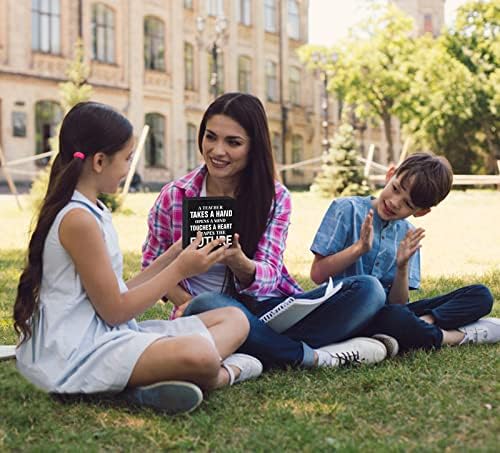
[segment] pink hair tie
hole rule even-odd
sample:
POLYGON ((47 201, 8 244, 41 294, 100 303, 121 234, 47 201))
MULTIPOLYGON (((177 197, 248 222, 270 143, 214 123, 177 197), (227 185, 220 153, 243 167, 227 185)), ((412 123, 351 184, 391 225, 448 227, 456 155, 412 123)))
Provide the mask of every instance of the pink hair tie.
POLYGON ((74 151, 73 158, 78 158, 82 160, 86 159, 85 158, 85 154, 81 152, 77 152, 79 151, 75 152, 74 151))

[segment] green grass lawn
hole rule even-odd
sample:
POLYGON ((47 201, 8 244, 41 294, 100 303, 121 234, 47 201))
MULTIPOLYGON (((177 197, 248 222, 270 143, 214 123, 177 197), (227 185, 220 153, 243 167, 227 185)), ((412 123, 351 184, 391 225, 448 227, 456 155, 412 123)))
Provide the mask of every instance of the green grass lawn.
MULTIPOLYGON (((0 362, 0 451, 135 451, 182 450, 255 451, 407 451, 497 451, 500 438, 499 346, 469 346, 458 348, 447 348, 435 353, 418 352, 384 362, 374 367, 308 371, 296 370, 269 372, 257 380, 209 394, 202 406, 191 415, 169 418, 147 410, 137 410, 107 401, 87 400, 64 404, 32 387, 16 372, 14 361, 0 362)), ((500 298, 500 194, 495 192, 455 193, 429 217, 423 217, 421 224, 429 230, 424 245, 423 267, 428 276, 423 282, 424 291, 412 296, 417 299, 450 290, 454 287, 480 281, 490 286, 497 302, 500 298)), ((0 343, 15 342, 11 319, 11 312, 29 224, 29 212, 19 213, 10 197, 0 197, 0 343)), ((307 278, 311 258, 307 248, 329 201, 316 199, 307 193, 295 193, 293 197, 295 211, 288 240, 287 265, 306 288, 312 287, 307 278)), ((154 194, 140 194, 129 197, 127 206, 133 213, 115 215, 115 222, 125 250, 125 272, 128 277, 138 270, 140 257, 138 250, 145 234, 145 216, 154 199, 154 194)), ((165 316, 163 305, 158 305, 144 314, 144 318, 165 316)), ((496 302, 493 313, 500 317, 500 305, 496 302)))

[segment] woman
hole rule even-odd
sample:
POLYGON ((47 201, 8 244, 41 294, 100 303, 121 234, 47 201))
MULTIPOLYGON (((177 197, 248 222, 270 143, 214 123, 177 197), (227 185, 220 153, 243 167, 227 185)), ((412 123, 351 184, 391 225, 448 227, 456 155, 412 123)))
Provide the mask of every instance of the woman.
POLYGON ((200 124, 198 144, 205 163, 185 176, 164 186, 149 214, 149 232, 143 247, 143 267, 147 265, 182 236, 182 200, 186 197, 211 196, 230 196, 236 200, 236 232, 232 246, 224 251, 225 257, 207 272, 185 280, 166 296, 176 307, 173 316, 201 313, 218 307, 235 306, 243 309, 250 322, 250 335, 239 350, 259 358, 265 366, 301 365, 306 367, 323 366, 336 366, 349 362, 375 363, 384 359, 387 352, 383 344, 371 338, 362 338, 335 345, 330 344, 352 337, 365 326, 384 304, 385 294, 378 281, 371 277, 348 278, 343 281, 342 289, 309 315, 282 334, 278 334, 258 319, 258 315, 267 312, 290 296, 306 298, 318 297, 324 294, 326 288, 320 287, 305 293, 289 274, 283 263, 283 256, 290 218, 291 202, 287 189, 276 180, 270 137, 265 111, 260 101, 252 95, 240 93, 227 93, 215 100, 206 111, 200 124))

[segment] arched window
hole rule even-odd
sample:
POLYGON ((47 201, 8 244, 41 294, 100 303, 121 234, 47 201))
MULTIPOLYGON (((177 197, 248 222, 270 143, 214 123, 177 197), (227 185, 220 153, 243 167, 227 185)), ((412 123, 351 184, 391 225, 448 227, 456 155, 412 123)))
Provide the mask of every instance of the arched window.
POLYGON ((224 15, 224 0, 206 0, 205 5, 206 3, 206 11, 208 15, 213 16, 220 16, 224 15))
POLYGON ((252 63, 250 58, 245 56, 240 56, 238 60, 238 88, 240 92, 251 93, 251 67, 252 63))
POLYGON ((294 105, 301 105, 300 86, 300 69, 293 66, 289 68, 289 92, 290 102, 294 105))
POLYGON ((283 164, 283 154, 282 139, 280 134, 276 132, 272 132, 272 146, 275 159, 276 163, 279 164, 283 164))
POLYGON ((251 24, 251 0, 238 0, 237 5, 238 21, 242 24, 248 26, 252 25, 251 24))
POLYGON ((194 49, 192 44, 185 42, 184 45, 184 71, 185 81, 184 85, 186 90, 194 90, 194 49))
POLYGON ((160 19, 152 17, 146 17, 144 21, 144 54, 145 68, 152 70, 165 70, 165 36, 164 23, 160 19))
POLYGON ((277 31, 277 9, 276 0, 265 0, 264 7, 264 25, 265 31, 273 33, 277 31))
POLYGON ((298 4, 296 0, 288 0, 288 31, 289 37, 296 40, 300 40, 300 23, 299 8, 298 4))
MULTIPOLYGON (((302 136, 298 135, 292 135, 292 163, 297 163, 303 161, 303 140, 302 136)), ((299 168, 292 170, 293 174, 299 176, 303 175, 303 171, 299 168)))
POLYGON ((217 66, 215 70, 214 64, 215 64, 212 54, 208 54, 209 62, 209 89, 211 94, 217 96, 224 92, 224 57, 223 53, 217 53, 217 66), (213 84, 214 80, 214 74, 216 70, 217 76, 216 79, 217 83, 216 89, 216 93, 214 93, 214 88, 213 84))
POLYGON ((60 53, 60 0, 32 0, 32 50, 55 54, 60 53))
POLYGON ((115 63, 115 13, 111 8, 101 3, 96 3, 92 5, 92 19, 91 23, 92 39, 92 59, 100 62, 109 63, 115 63))
POLYGON ((188 170, 195 168, 198 164, 198 160, 197 137, 197 129, 195 125, 191 123, 187 123, 187 164, 188 170))
POLYGON ((163 115, 156 113, 149 113, 145 115, 145 122, 150 128, 150 129, 145 146, 145 156, 146 166, 151 167, 165 167, 166 158, 165 153, 165 118, 163 115))
POLYGON ((275 62, 268 60, 266 63, 266 96, 268 101, 277 102, 278 100, 278 86, 277 69, 277 65, 275 62))
MULTIPOLYGON (((61 107, 57 102, 45 100, 36 102, 35 107, 35 145, 36 143, 35 153, 39 154, 53 150, 51 147, 50 139, 56 135, 56 130, 63 117, 63 111, 61 107)), ((36 162, 42 165, 48 163, 49 159, 37 160, 36 162)))

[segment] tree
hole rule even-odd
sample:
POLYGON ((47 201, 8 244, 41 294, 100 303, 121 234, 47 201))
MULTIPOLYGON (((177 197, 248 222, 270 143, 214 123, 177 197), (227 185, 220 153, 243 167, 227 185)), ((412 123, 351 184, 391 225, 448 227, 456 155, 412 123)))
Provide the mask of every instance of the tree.
MULTIPOLYGON (((61 101, 65 114, 75 105, 80 102, 88 101, 91 97, 92 93, 92 88, 86 81, 89 75, 90 70, 88 66, 84 61, 84 50, 82 40, 77 40, 74 46, 74 58, 67 67, 66 74, 69 81, 59 84, 61 101)), ((60 126, 56 127, 56 135, 50 139, 50 144, 51 148, 54 152, 47 166, 39 172, 32 185, 30 192, 31 203, 37 211, 40 207, 46 193, 52 164, 58 152, 59 145, 58 138, 60 126)))
MULTIPOLYGON (((392 135, 392 117, 399 115, 403 98, 411 83, 414 67, 410 64, 415 48, 415 39, 411 36, 413 29, 413 21, 392 4, 381 6, 376 4, 371 6, 372 10, 370 18, 356 26, 349 38, 336 49, 338 56, 337 60, 327 59, 326 69, 330 75, 329 91, 342 94, 344 102, 354 106, 356 116, 360 119, 383 124, 389 159, 394 161, 398 160, 394 150, 392 135)), ((301 52, 301 58, 311 69, 315 66, 312 56, 315 49, 306 47, 301 52)))
POLYGON ((424 36, 418 40, 415 50, 413 62, 415 69, 414 78, 404 98, 400 112, 400 118, 404 126, 405 134, 412 136, 413 146, 419 149, 429 149, 436 153, 445 155, 451 162, 455 172, 462 173, 476 172, 481 168, 482 162, 480 157, 473 149, 472 136, 466 133, 466 125, 473 114, 473 106, 476 94, 474 88, 473 77, 464 65, 447 52, 442 40, 435 40, 428 36, 424 36))
POLYGON ((328 198, 344 196, 361 195, 365 195, 369 194, 370 190, 363 177, 363 170, 357 159, 359 153, 356 148, 354 135, 354 131, 351 125, 345 123, 340 126, 338 131, 331 143, 329 151, 323 158, 323 164, 319 173, 311 187, 311 191, 319 193, 323 196, 328 198))
POLYGON ((473 81, 472 86, 475 95, 471 104, 471 115, 469 119, 464 125, 464 133, 470 138, 473 148, 487 150, 486 165, 489 172, 494 172, 496 168, 496 160, 500 158, 500 11, 500 3, 496 0, 477 0, 468 2, 458 9, 455 23, 447 32, 443 39, 446 50, 452 56, 466 67, 473 81))

